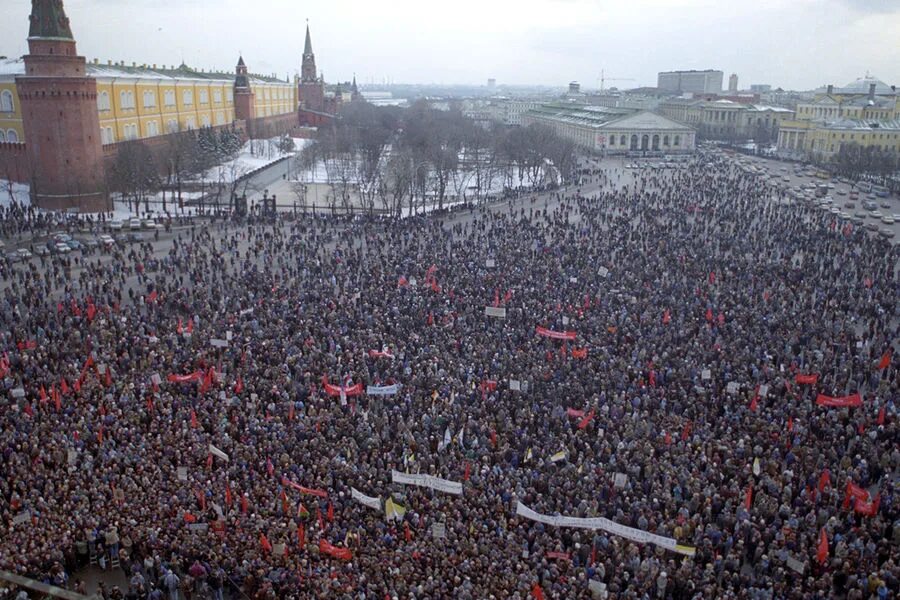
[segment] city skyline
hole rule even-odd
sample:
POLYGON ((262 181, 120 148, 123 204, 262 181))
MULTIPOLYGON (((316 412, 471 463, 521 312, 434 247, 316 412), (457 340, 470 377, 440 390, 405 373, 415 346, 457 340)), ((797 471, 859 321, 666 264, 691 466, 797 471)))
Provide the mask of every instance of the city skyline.
MULTIPOLYGON (((355 73, 361 83, 380 82, 482 85, 491 77, 500 84, 561 86, 574 79, 587 88, 598 88, 601 69, 606 72, 606 87, 655 86, 657 72, 681 69, 716 69, 739 75, 741 90, 756 82, 798 91, 832 83, 839 86, 868 73, 894 84, 900 71, 900 56, 877 41, 900 38, 900 6, 885 0, 773 0, 763 5, 721 6, 707 0, 639 0, 625 5, 605 6, 594 0, 539 0, 527 3, 495 2, 486 5, 464 0, 454 5, 454 12, 423 10, 421 4, 407 0, 381 5, 344 0, 325 5, 297 6, 284 0, 266 0, 251 11, 235 0, 214 3, 208 0, 110 2, 106 0, 69 0, 64 3, 82 54, 90 59, 171 65, 183 62, 194 68, 231 70, 241 52, 253 72, 292 77, 299 71, 307 17, 310 22, 319 68, 330 81, 349 80, 355 73)), ((0 28, 0 53, 15 58, 25 54, 30 1, 11 0, 0 28)))

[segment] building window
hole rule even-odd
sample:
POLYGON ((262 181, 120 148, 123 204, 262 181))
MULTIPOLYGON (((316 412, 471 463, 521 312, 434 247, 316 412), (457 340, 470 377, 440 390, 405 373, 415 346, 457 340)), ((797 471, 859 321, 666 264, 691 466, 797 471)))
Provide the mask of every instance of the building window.
POLYGON ((150 121, 147 125, 147 132, 148 136, 155 136, 159 134, 157 122, 155 121, 150 121))
POLYGON ((205 89, 201 89, 199 93, 199 100, 201 105, 209 104, 208 103, 208 91, 205 89))
POLYGON ((7 132, 7 142, 12 143, 18 143, 19 140, 18 135, 16 131, 10 128, 7 132))
POLYGON ((185 106, 189 106, 193 104, 193 90, 183 90, 183 103, 185 106))
POLYGON ((626 144, 626 137, 625 135, 621 135, 620 138, 620 144, 621 146, 625 146, 626 144))
POLYGON ((120 107, 123 109, 134 109, 135 105, 133 92, 129 91, 120 91, 120 107))
POLYGON ((97 104, 98 102, 98 111, 106 111, 110 110, 110 100, 108 92, 103 91, 98 94, 97 104))
POLYGON ((6 142, 6 135, 5 131, 1 130, 0 131, 0 143, 6 142))
POLYGON ((216 124, 219 125, 224 125, 225 123, 225 118, 223 113, 221 112, 217 112, 216 115, 216 124))
POLYGON ((217 89, 218 90, 214 90, 213 95, 214 102, 218 104, 222 102, 222 94, 221 90, 217 89))
POLYGON ((173 133, 178 131, 178 125, 177 120, 173 119, 170 119, 167 123, 167 130, 169 133, 173 133))
POLYGON ((0 112, 14 112, 14 106, 12 93, 8 90, 4 90, 0 96, 0 112))
POLYGON ((101 129, 101 143, 105 145, 106 144, 111 144, 115 142, 114 138, 113 131, 111 127, 105 127, 101 129))
POLYGON ((229 88, 226 91, 226 99, 229 104, 234 102, 233 101, 233 89, 229 88))
POLYGON ((669 137, 668 135, 664 135, 663 140, 663 145, 665 146, 669 146, 669 137))
POLYGON ((610 146, 615 146, 615 139, 616 141, 615 135, 611 135, 609 139, 610 139, 610 146))
POLYGON ((143 92, 143 104, 144 108, 148 108, 155 107, 156 104, 154 92, 148 90, 143 92))
POLYGON ((185 119, 185 125, 186 129, 191 130, 196 128, 196 126, 195 121, 193 117, 189 117, 185 119))
POLYGON ((211 123, 210 124, 210 119, 209 115, 203 115, 201 118, 201 123, 203 127, 209 127, 211 123))
POLYGON ((169 107, 173 107, 176 103, 175 98, 175 90, 165 90, 164 95, 164 100, 165 106, 169 107))
POLYGON ((674 146, 680 146, 680 135, 675 135, 674 138, 674 146))
POLYGON ((135 124, 128 124, 123 127, 124 138, 127 140, 133 140, 138 138, 138 126, 135 124))

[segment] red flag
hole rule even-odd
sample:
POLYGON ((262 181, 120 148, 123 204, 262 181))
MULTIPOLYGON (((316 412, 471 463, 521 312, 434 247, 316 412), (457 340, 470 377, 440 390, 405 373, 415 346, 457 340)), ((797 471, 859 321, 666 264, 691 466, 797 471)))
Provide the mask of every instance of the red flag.
POLYGON ((178 319, 178 323, 176 329, 176 331, 178 335, 182 335, 183 333, 183 328, 182 319, 180 316, 178 319))
POLYGON ((105 371, 105 387, 111 387, 112 385, 111 371, 109 367, 107 367, 105 371))
POLYGON ((592 547, 589 566, 593 566, 596 562, 596 547, 592 546, 592 547))
POLYGON ((245 515, 248 511, 248 503, 249 505, 248 499, 246 495, 242 495, 241 498, 241 512, 245 515))
POLYGON ((495 430, 491 430, 490 435, 491 442, 492 446, 497 447, 497 435, 495 430))
POLYGON ((689 437, 692 430, 692 421, 687 421, 684 426, 681 436, 681 441, 688 441, 689 437))
POLYGON ((429 312, 427 318, 427 325, 432 326, 434 323, 434 317, 432 312, 429 312))
POLYGON ((61 400, 59 391, 56 389, 55 385, 51 385, 51 396, 54 401, 56 411, 59 412, 61 411, 61 400))
POLYGON ((829 545, 827 535, 823 526, 820 531, 816 557, 820 564, 825 564, 827 560, 829 552, 829 545))
POLYGON ((298 546, 302 548, 305 544, 305 526, 301 523, 299 523, 297 529, 298 546))
POLYGON ((397 283, 398 288, 403 287, 409 286, 407 278, 404 276, 400 276, 398 280, 398 285, 397 283))
POLYGON ((758 408, 759 390, 759 386, 757 386, 753 397, 750 404, 749 408, 751 412, 756 412, 758 408))
POLYGON ((232 504, 232 494, 230 485, 226 480, 225 493, 225 502, 226 506, 230 508, 232 504))
POLYGON ((750 511, 752 505, 753 493, 753 489, 752 484, 748 486, 745 495, 744 504, 745 510, 750 511))
POLYGON ((259 542, 264 552, 269 553, 272 551, 272 546, 265 534, 260 534, 259 542))
POLYGON ((404 522, 404 534, 406 542, 409 543, 412 539, 412 535, 409 526, 408 522, 404 522))
POLYGON ((326 554, 338 559, 348 561, 352 559, 352 551, 348 548, 340 548, 331 544, 323 538, 319 542, 319 549, 322 554, 326 554))
POLYGON ((81 386, 81 379, 76 379, 73 385, 73 389, 76 394, 80 392, 81 386))
POLYGON ((711 271, 709 275, 709 282, 710 284, 714 284, 716 279, 715 272, 713 271, 711 271))
POLYGON ((826 467, 822 472, 818 481, 817 488, 819 492, 823 492, 826 486, 830 485, 831 481, 830 476, 830 472, 826 467))
POLYGON ((499 288, 495 288, 494 300, 493 305, 495 307, 500 307, 499 288))
POLYGON ((883 370, 889 367, 891 363, 892 354, 891 350, 887 350, 882 356, 879 362, 877 367, 879 370, 883 370))
POLYGON ((274 466, 270 458, 268 456, 267 458, 266 463, 268 475, 271 476, 274 474, 274 466))
POLYGON ((841 508, 845 510, 851 507, 851 502, 856 501, 862 501, 864 502, 869 500, 869 492, 865 489, 859 486, 855 485, 852 481, 848 480, 845 490, 845 497, 841 508))
POLYGON ((593 418, 595 413, 594 414, 594 410, 592 410, 584 416, 578 424, 578 429, 585 429, 593 418))
POLYGON ((532 595, 535 600, 544 600, 544 596, 541 588, 539 583, 534 583, 531 590, 532 595))
POLYGON ((191 428, 195 429, 199 426, 197 417, 196 413, 192 408, 190 415, 190 424, 191 428))
POLYGON ((333 522, 334 520, 334 509, 333 505, 330 501, 328 504, 327 513, 327 518, 329 522, 333 522))
POLYGON ((793 418, 791 417, 788 418, 787 426, 788 432, 792 432, 793 430, 793 418))
POLYGON ((795 382, 798 384, 816 385, 818 381, 819 376, 817 373, 809 374, 800 374, 798 373, 795 378, 795 382))
POLYGON ((463 479, 464 481, 468 481, 470 477, 470 470, 471 466, 469 461, 465 461, 464 468, 464 474, 463 479))
POLYGON ((282 496, 282 509, 283 513, 287 514, 289 511, 289 503, 287 495, 285 490, 282 490, 281 494, 282 496))
POLYGON ((885 420, 886 412, 886 407, 882 406, 879 411, 878 414, 876 422, 879 426, 884 424, 885 420))
POLYGON ((857 501, 854 506, 854 511, 859 514, 872 517, 876 515, 879 509, 880 503, 880 493, 876 495, 873 501, 857 501))
POLYGON ((158 297, 158 293, 155 289, 147 296, 146 303, 148 304, 155 303, 158 297))
POLYGON ((244 385, 242 379, 240 375, 238 375, 237 380, 234 386, 234 392, 235 394, 239 394, 243 391, 244 387, 244 385))
POLYGON ((70 393, 70 389, 65 379, 66 378, 61 378, 60 388, 62 392, 63 395, 69 395, 70 393))
POLYGON ((191 513, 187 512, 186 512, 183 517, 185 522, 188 523, 194 523, 197 521, 197 517, 191 513))
POLYGON ((43 385, 41 385, 39 391, 40 397, 40 401, 42 405, 47 403, 47 396, 46 391, 43 385))
POLYGON ((294 418, 295 414, 295 410, 294 403, 289 401, 288 418, 291 422, 294 418))
POLYGON ((670 311, 667 309, 663 312, 662 323, 665 325, 670 323, 671 319, 670 311))
POLYGON ((712 310, 708 308, 705 315, 707 322, 712 322, 713 318, 713 314, 712 310))
POLYGON ((28 416, 33 417, 34 412, 32 407, 30 403, 25 405, 24 411, 28 416))
POLYGON ((186 329, 187 333, 189 334, 193 333, 194 323, 192 318, 188 320, 188 323, 186 329))

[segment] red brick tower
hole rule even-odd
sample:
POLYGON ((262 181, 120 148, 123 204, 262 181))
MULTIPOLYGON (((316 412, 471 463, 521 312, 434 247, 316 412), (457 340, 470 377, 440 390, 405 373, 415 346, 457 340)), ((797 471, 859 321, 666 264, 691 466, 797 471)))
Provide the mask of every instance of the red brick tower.
POLYGON ((34 205, 51 210, 65 210, 73 208, 89 212, 108 210, 112 208, 106 189, 97 104, 96 79, 87 76, 85 58, 77 55, 75 42, 61 0, 33 0, 28 41, 30 53, 24 56, 25 75, 16 77, 16 85, 21 104, 26 146, 32 168, 31 197, 34 205))
POLYGON ((255 95, 250 85, 247 68, 241 55, 236 67, 236 76, 234 86, 234 101, 235 119, 247 121, 255 118, 255 95))
POLYGON ((325 107, 325 88, 324 81, 317 76, 315 57, 312 48, 310 32, 307 24, 304 53, 302 59, 301 76, 298 93, 300 108, 312 111, 323 111, 325 107))

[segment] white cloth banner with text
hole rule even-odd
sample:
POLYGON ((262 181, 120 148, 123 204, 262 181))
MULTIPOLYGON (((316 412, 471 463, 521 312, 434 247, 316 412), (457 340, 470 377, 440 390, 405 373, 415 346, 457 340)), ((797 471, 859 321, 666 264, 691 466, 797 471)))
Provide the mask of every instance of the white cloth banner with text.
POLYGON ((463 487, 462 483, 447 480, 425 474, 409 474, 396 471, 392 471, 392 482, 407 485, 412 485, 430 488, 442 492, 457 495, 463 494, 463 487))

